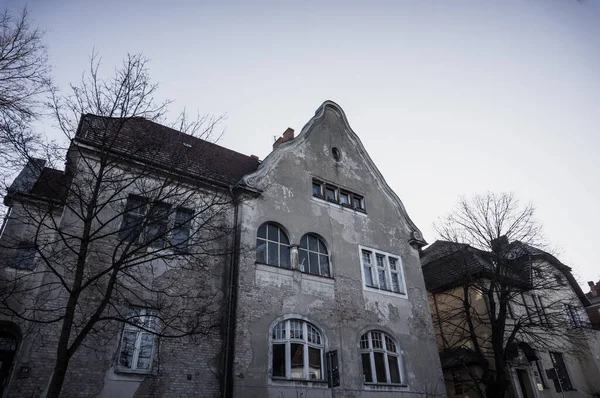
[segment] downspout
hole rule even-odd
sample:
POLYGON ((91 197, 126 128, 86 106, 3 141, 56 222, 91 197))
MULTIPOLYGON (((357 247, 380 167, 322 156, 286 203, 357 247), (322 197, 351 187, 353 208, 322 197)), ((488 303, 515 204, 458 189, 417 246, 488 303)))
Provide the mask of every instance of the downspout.
POLYGON ((2 224, 0 228, 0 237, 2 237, 4 230, 6 226, 7 222, 12 210, 12 206, 10 206, 5 214, 5 215, 2 221, 2 224))
POLYGON ((233 369, 235 340, 237 297, 237 285, 239 273, 239 235, 238 220, 239 204, 236 196, 234 192, 234 187, 229 186, 229 190, 234 204, 234 224, 231 260, 228 281, 228 297, 227 320, 225 343, 225 354, 223 368, 223 398, 229 398, 233 396, 233 369))

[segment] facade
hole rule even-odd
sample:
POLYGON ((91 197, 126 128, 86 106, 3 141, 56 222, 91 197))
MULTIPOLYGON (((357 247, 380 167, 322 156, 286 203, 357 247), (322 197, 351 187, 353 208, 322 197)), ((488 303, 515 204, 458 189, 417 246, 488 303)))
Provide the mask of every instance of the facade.
POLYGON ((330 351, 336 352, 339 397, 423 396, 434 393, 443 394, 443 383, 418 252, 425 242, 396 195, 386 184, 337 104, 325 101, 297 138, 289 128, 263 162, 142 119, 118 120, 85 115, 68 152, 65 172, 43 167, 43 163, 31 162, 14 182, 5 201, 10 210, 1 235, 3 308, 0 312, 0 381, 2 397, 41 396, 47 392, 62 334, 60 322, 33 323, 65 312, 77 278, 83 277, 83 287, 69 341, 73 341, 95 315, 104 317, 70 359, 61 396, 138 397, 270 397, 329 396, 330 351))
POLYGON ((589 281, 588 284, 590 288, 590 292, 586 293, 586 297, 588 298, 590 304, 586 309, 589 319, 592 325, 595 329, 600 330, 600 281, 596 283, 589 281))
POLYGON ((484 369, 495 370, 490 316, 493 310, 497 319, 505 317, 504 339, 500 343, 507 362, 505 373, 508 384, 507 396, 528 398, 549 397, 595 397, 600 390, 600 365, 597 332, 591 330, 584 308, 589 302, 574 279, 569 268, 548 253, 517 241, 509 243, 504 239, 505 248, 501 252, 508 259, 501 277, 498 276, 494 254, 474 248, 468 245, 438 240, 421 252, 421 258, 448 397, 474 397, 485 396, 484 369), (506 313, 500 315, 501 291, 506 293, 506 313), (477 346, 469 334, 471 329, 469 323, 473 325, 477 346), (492 279, 496 285, 505 284, 510 288, 491 288, 492 279), (487 294, 493 294, 493 309, 487 294), (465 302, 469 311, 469 318, 466 314, 465 302))

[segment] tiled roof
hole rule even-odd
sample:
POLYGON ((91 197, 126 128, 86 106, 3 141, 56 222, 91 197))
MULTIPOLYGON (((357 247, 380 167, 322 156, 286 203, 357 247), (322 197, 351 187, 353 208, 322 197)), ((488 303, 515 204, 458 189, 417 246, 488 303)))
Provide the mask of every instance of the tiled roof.
POLYGON ((256 170, 261 162, 255 157, 247 156, 199 138, 184 133, 143 118, 122 119, 102 117, 88 114, 84 116, 76 135, 78 141, 92 145, 98 148, 113 151, 129 158, 139 160, 182 172, 201 178, 228 185, 232 185, 240 181, 243 176, 256 170))

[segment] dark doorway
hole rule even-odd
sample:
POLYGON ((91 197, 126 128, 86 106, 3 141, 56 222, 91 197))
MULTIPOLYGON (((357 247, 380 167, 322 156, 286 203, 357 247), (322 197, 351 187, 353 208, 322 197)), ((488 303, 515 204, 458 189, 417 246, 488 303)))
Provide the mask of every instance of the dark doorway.
POLYGON ((516 371, 521 391, 524 398, 533 398, 535 397, 534 393, 532 389, 531 381, 527 371, 522 369, 517 369, 516 371))
POLYGON ((10 378, 10 374, 17 347, 17 340, 14 335, 8 332, 0 332, 0 397, 2 396, 8 384, 10 378))

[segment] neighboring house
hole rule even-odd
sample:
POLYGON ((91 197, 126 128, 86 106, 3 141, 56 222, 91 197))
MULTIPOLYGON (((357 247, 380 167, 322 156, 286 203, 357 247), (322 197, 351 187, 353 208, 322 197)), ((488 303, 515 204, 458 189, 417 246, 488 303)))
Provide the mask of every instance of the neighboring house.
POLYGON ((590 292, 586 293, 586 296, 590 302, 590 305, 586 309, 589 319, 591 323, 594 328, 600 330, 600 281, 596 283, 589 281, 588 284, 590 288, 590 292))
POLYGON ((502 253, 506 258, 506 268, 498 268, 492 252, 476 249, 468 245, 438 240, 421 252, 421 259, 444 377, 449 397, 481 397, 485 390, 483 383, 484 368, 495 370, 490 315, 492 310, 488 294, 492 294, 496 319, 505 318, 504 341, 499 342, 507 362, 506 374, 509 385, 507 396, 528 398, 541 397, 591 397, 600 392, 600 367, 595 332, 590 329, 584 308, 589 303, 567 266, 550 254, 518 241, 510 243, 503 237, 493 244, 503 245, 502 253), (501 283, 506 284, 506 314, 499 314, 501 283), (492 280, 496 287, 490 288, 492 280))
MULTIPOLYGON (((155 396, 246 397, 329 397, 329 353, 335 350, 340 384, 335 391, 337 397, 377 397, 445 393, 418 250, 427 243, 373 163, 338 105, 325 101, 297 138, 290 128, 273 146, 273 151, 263 162, 143 119, 121 120, 85 115, 67 154, 66 172, 43 167, 43 162, 31 162, 17 178, 4 201, 9 208, 0 239, 3 288, 16 280, 25 280, 28 292, 44 292, 44 298, 13 295, 28 316, 34 307, 53 312, 63 296, 48 294, 48 288, 61 282, 47 267, 57 263, 70 279, 70 246, 59 240, 82 233, 78 201, 87 197, 83 188, 93 184, 103 157, 110 158, 111 174, 100 197, 109 197, 90 224, 107 234, 98 241, 90 271, 114 267, 115 257, 132 248, 123 261, 138 261, 144 271, 123 278, 119 299, 107 310, 106 315, 126 314, 127 323, 105 323, 71 358, 62 396, 137 397, 155 396), (168 326, 162 319, 167 311, 184 310, 175 295, 180 289, 203 299, 202 316, 214 316, 205 334, 162 339, 152 334, 168 326), (198 252, 228 249, 204 262, 201 271, 177 266, 193 251, 201 238, 211 241, 198 252), (134 286, 134 280, 168 286, 160 301, 134 286), (207 198, 219 198, 219 214, 198 222, 207 198), (104 134, 119 124, 120 135, 104 134), (121 178, 135 182, 114 187, 121 178), (219 223, 213 229, 205 230, 208 221, 219 223), (181 199, 181 189, 195 189, 181 199), (219 231, 223 239, 209 240, 219 231), (99 135, 97 127, 111 127, 99 135), (156 200, 155 193, 171 193, 156 200)), ((44 393, 52 372, 60 323, 33 325, 5 312, 0 321, 0 396, 38 396, 44 393)), ((82 302, 81 313, 99 298, 92 295, 82 302)))

